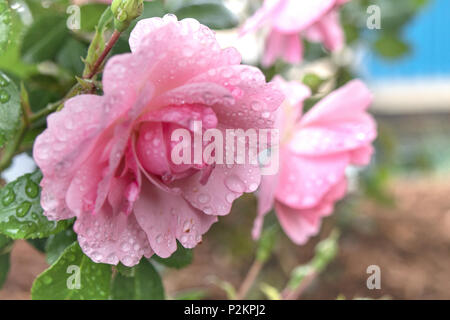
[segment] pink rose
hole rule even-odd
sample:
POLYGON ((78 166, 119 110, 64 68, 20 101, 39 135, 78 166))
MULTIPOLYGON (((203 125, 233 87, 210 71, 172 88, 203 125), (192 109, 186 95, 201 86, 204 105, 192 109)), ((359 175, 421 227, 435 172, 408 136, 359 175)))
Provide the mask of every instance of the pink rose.
POLYGON ((373 119, 366 111, 372 100, 372 95, 364 84, 358 80, 354 80, 326 96, 304 115, 301 115, 303 100, 310 95, 309 88, 297 82, 285 82, 280 76, 274 80, 285 93, 287 98, 279 112, 277 123, 281 133, 280 168, 278 175, 264 176, 260 186, 258 216, 252 233, 255 238, 259 237, 264 215, 274 206, 278 218, 287 235, 297 244, 304 244, 309 237, 316 234, 320 227, 321 218, 332 213, 335 202, 343 198, 346 192, 346 184, 345 169, 350 165, 365 165, 369 163, 373 149, 370 143, 376 138, 376 125, 373 119))
POLYGON ((113 56, 107 63, 103 75, 103 96, 80 95, 68 100, 63 110, 48 116, 48 128, 37 138, 34 148, 34 157, 43 173, 41 203, 48 218, 52 220, 66 219, 76 216, 75 228, 80 245, 84 252, 96 262, 116 264, 120 261, 127 266, 136 265, 142 256, 149 257, 154 253, 162 257, 169 257, 176 249, 177 238, 186 248, 192 248, 201 241, 202 236, 217 219, 218 215, 228 215, 233 201, 245 192, 253 192, 260 183, 259 165, 193 164, 174 164, 170 156, 175 143, 171 141, 171 133, 178 128, 192 129, 192 122, 201 121, 203 129, 216 128, 222 131, 228 128, 270 128, 274 123, 265 116, 275 111, 283 100, 283 95, 271 85, 266 83, 263 74, 254 67, 240 65, 241 57, 234 48, 221 49, 211 30, 192 19, 178 21, 172 14, 162 18, 152 18, 139 21, 129 39, 132 53, 113 56), (251 109, 256 100, 259 104, 257 110, 251 109))
POLYGON ((339 50, 344 45, 344 35, 339 20, 338 7, 349 0, 310 0, 306 1, 296 0, 265 0, 263 6, 251 17, 247 21, 241 31, 241 35, 260 28, 266 25, 270 26, 270 32, 266 41, 266 45, 262 63, 265 67, 273 64, 277 58, 281 58, 290 63, 297 63, 301 62, 303 53, 302 36, 313 42, 321 42, 327 49, 332 51, 339 50))

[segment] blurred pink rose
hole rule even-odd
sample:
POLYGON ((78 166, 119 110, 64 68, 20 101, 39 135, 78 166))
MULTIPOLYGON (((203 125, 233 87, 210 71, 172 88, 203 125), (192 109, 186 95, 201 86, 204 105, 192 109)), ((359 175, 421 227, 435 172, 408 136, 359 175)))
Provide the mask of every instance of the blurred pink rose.
POLYGON ((268 24, 270 31, 266 43, 262 64, 265 66, 271 66, 279 57, 290 63, 297 63, 301 62, 303 54, 303 46, 301 37, 305 37, 310 41, 323 43, 326 49, 333 51, 338 50, 344 45, 344 35, 339 22, 338 7, 349 0, 310 0, 306 1, 298 0, 265 0, 263 6, 251 17, 246 22, 241 30, 241 34, 245 34, 268 24))
POLYGON ((211 30, 192 19, 178 21, 172 14, 162 18, 152 18, 139 21, 129 39, 132 53, 113 56, 107 63, 103 75, 103 96, 91 95, 80 95, 68 100, 62 110, 47 117, 48 127, 37 139, 34 148, 34 157, 43 173, 41 203, 48 218, 52 220, 66 219, 76 216, 75 228, 80 245, 84 252, 96 262, 116 264, 120 261, 127 266, 135 265, 143 255, 148 258, 154 253, 162 257, 168 257, 177 249, 176 238, 186 247, 190 249, 201 241, 202 236, 217 219, 218 215, 228 215, 233 201, 245 192, 253 192, 259 186, 260 174, 258 165, 187 164, 175 165, 170 157, 172 147, 171 134, 177 128, 192 130, 193 121, 201 121, 203 129, 216 128, 222 131, 228 128, 271 128, 274 123, 264 115, 273 113, 283 101, 283 95, 270 84, 266 83, 263 74, 254 67, 240 65, 241 57, 234 48, 221 49, 211 30), (260 103, 257 112, 251 108, 256 100, 260 103))
POLYGON ((373 119, 366 111, 372 100, 372 95, 364 84, 358 80, 354 80, 326 96, 304 115, 301 115, 303 102, 310 94, 309 88, 297 82, 285 82, 280 76, 274 80, 285 93, 287 98, 279 111, 277 123, 281 133, 280 170, 277 175, 264 176, 260 185, 258 216, 255 222, 253 236, 258 239, 261 229, 264 215, 274 207, 280 223, 288 236, 297 244, 304 244, 309 237, 317 233, 320 227, 321 218, 332 213, 335 202, 343 198, 346 192, 346 184, 345 169, 350 165, 365 165, 369 163, 373 149, 370 143, 376 138, 376 125, 373 119))

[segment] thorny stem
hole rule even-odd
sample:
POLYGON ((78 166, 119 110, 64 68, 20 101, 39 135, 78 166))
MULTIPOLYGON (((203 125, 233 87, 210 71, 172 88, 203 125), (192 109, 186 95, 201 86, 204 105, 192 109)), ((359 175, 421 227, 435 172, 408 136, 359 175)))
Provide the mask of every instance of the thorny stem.
POLYGON ((263 267, 264 263, 261 261, 257 259, 255 259, 255 260, 251 266, 242 284, 239 289, 237 294, 236 297, 237 300, 241 300, 245 298, 249 290, 250 290, 263 267))
POLYGON ((84 78, 86 79, 92 79, 97 73, 100 67, 111 50, 115 44, 118 40, 121 34, 122 33, 116 30, 115 30, 110 39, 106 45, 103 51, 95 63, 93 67, 91 72, 84 78))

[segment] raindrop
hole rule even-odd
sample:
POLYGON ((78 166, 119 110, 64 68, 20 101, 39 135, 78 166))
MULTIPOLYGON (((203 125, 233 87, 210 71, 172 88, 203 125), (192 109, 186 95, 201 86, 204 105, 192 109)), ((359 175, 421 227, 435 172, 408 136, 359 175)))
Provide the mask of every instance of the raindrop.
POLYGON ((366 136, 366 134, 362 132, 358 133, 356 136, 357 140, 361 141, 365 140, 366 136))
POLYGON ((230 193, 226 195, 226 198, 227 202, 232 203, 234 201, 235 197, 236 196, 232 193, 230 193))
POLYGON ((39 188, 38 188, 37 184, 30 180, 29 180, 26 185, 25 187, 25 191, 27 195, 31 198, 33 198, 37 197, 39 192, 39 188))
POLYGON ((249 188, 251 191, 255 191, 258 187, 258 184, 256 183, 251 183, 249 187, 249 188))
POLYGON ((261 103, 257 101, 253 101, 251 104, 251 108, 255 111, 258 111, 262 109, 262 105, 261 103))
POLYGON ((2 199, 2 204, 5 206, 7 206, 12 203, 15 199, 15 195, 14 193, 11 189, 7 189, 7 191, 3 198, 2 199))
POLYGON ((125 243, 122 243, 121 249, 126 252, 130 250, 130 246, 127 242, 123 242, 125 243))
POLYGON ((18 207, 17 207, 16 211, 16 215, 19 217, 23 217, 27 214, 31 207, 31 203, 29 201, 25 201, 18 207))
POLYGON ((145 132, 144 139, 148 141, 149 140, 152 138, 152 132, 147 132, 146 134, 145 132))
POLYGON ((0 75, 0 87, 5 87, 9 84, 9 80, 8 80, 2 75, 0 75))
POLYGON ((48 285, 52 283, 52 281, 53 281, 51 277, 46 275, 47 276, 44 276, 42 280, 43 280, 44 284, 48 285))
POLYGON ((234 175, 229 175, 225 180, 225 184, 229 190, 240 193, 245 191, 245 185, 242 180, 238 177, 234 175))
POLYGON ((203 208, 203 212, 206 214, 212 214, 213 210, 210 206, 207 206, 203 208))
POLYGON ((2 89, 0 91, 0 102, 2 103, 6 103, 10 100, 10 96, 8 92, 6 90, 2 89))
POLYGON ((315 198, 311 196, 307 196, 303 199, 302 204, 303 205, 307 207, 312 206, 315 202, 315 198))
POLYGON ((203 204, 205 204, 209 202, 210 200, 210 196, 206 194, 200 194, 198 197, 198 201, 203 204))

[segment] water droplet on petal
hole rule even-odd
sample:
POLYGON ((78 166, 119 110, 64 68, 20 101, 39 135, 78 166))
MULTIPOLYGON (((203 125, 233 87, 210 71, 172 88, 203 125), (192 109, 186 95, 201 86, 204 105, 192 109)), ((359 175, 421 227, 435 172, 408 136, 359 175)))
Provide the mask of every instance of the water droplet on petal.
POLYGON ((234 192, 240 193, 245 191, 246 187, 244 183, 240 178, 235 175, 229 175, 225 180, 225 184, 229 190, 233 191, 234 192))
POLYGON ((307 206, 312 206, 315 202, 315 198, 311 196, 307 196, 303 199, 302 204, 302 205, 306 206, 309 207, 307 206))
POLYGON ((234 201, 235 197, 236 196, 232 193, 230 193, 226 195, 226 198, 227 202, 232 203, 234 201))
POLYGON ((208 203, 210 200, 210 196, 207 194, 200 194, 198 197, 198 199, 199 203, 204 204, 208 203))

